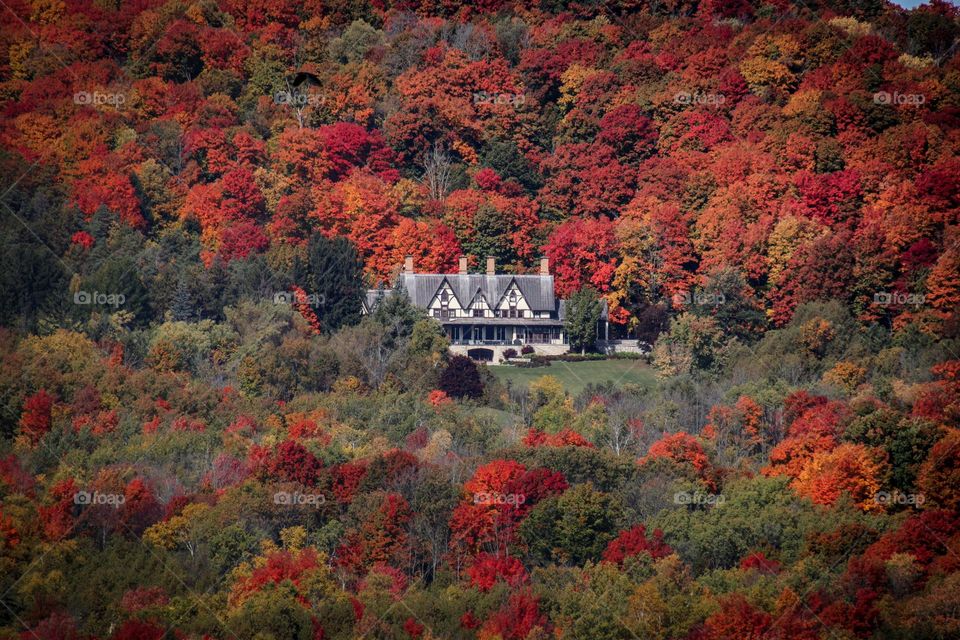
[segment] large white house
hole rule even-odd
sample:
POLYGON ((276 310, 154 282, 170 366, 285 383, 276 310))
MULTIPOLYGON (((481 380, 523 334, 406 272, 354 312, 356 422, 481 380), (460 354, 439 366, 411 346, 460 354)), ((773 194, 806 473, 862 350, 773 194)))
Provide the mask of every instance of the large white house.
MULTIPOLYGON (((451 343, 451 351, 469 356, 478 360, 500 360, 505 349, 519 350, 528 344, 539 354, 561 354, 569 350, 564 324, 565 301, 556 296, 548 259, 542 258, 538 274, 496 274, 494 258, 486 258, 486 273, 468 273, 468 258, 460 257, 458 274, 416 273, 412 256, 407 258, 394 288, 404 291, 415 305, 424 309, 440 322, 451 343)), ((363 306, 364 313, 369 313, 381 298, 395 289, 374 289, 367 291, 363 306)), ((601 322, 606 323, 606 307, 601 322)))

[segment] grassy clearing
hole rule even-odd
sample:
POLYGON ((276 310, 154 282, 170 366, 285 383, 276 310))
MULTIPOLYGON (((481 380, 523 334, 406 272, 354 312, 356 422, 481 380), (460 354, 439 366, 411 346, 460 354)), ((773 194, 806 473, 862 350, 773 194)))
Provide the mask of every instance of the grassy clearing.
POLYGON ((581 392, 588 383, 599 383, 612 380, 616 385, 635 384, 651 387, 655 381, 655 374, 643 360, 624 359, 614 360, 575 362, 553 361, 549 367, 521 368, 509 366, 493 365, 488 367, 493 374, 504 383, 508 381, 514 386, 527 386, 531 381, 546 375, 557 377, 569 393, 575 395, 581 392))

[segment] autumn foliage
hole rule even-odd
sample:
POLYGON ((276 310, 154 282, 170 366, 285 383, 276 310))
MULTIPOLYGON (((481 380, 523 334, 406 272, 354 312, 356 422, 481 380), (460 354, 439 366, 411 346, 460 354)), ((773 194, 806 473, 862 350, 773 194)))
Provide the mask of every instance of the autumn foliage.
POLYGON ((0 637, 39 640, 454 638, 458 640, 960 638, 960 9, 942 0, 927 3, 775 0, 675 0, 652 2, 425 2, 10 0, 0 14, 0 637), (476 280, 489 256, 501 275, 537 274, 545 257, 558 318, 497 316, 479 340, 530 356, 486 365, 449 349, 455 334, 403 295, 386 297, 407 257, 438 282, 464 259, 476 280), (578 325, 578 302, 596 292, 606 312, 596 353, 570 354, 542 329, 578 325), (507 324, 525 326, 520 345, 496 331, 507 324))

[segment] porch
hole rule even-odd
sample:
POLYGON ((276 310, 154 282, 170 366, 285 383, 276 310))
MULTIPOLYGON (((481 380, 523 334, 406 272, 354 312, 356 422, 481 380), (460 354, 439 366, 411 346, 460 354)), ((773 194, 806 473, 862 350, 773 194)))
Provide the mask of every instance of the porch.
POLYGON ((565 346, 568 342, 562 326, 550 325, 516 325, 485 323, 481 324, 450 324, 444 323, 443 328, 452 345, 469 346, 490 346, 521 347, 525 345, 550 345, 565 346))

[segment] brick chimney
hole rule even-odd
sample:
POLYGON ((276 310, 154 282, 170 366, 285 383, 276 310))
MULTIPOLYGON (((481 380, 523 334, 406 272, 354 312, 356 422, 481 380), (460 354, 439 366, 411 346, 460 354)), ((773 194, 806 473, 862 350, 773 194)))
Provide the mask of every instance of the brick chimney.
POLYGON ((459 268, 458 270, 459 274, 468 274, 468 260, 467 256, 459 256, 459 268))
POLYGON ((495 258, 489 255, 486 259, 486 275, 495 275, 495 258))
POLYGON ((413 256, 406 256, 404 263, 404 272, 410 274, 414 273, 414 260, 413 256))
POLYGON ((543 276, 549 275, 549 258, 543 256, 540 260, 540 267, 539 274, 543 276))

